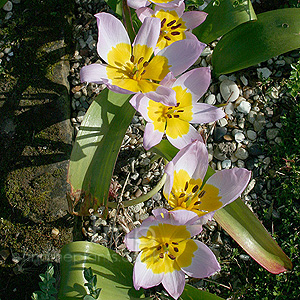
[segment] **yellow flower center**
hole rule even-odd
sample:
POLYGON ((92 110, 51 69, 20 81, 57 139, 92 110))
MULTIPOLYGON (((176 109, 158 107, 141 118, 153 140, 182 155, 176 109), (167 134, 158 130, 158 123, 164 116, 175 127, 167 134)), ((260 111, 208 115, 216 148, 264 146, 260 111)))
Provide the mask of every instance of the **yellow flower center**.
POLYGON ((172 88, 176 91, 177 106, 166 106, 160 103, 150 100, 148 106, 148 114, 149 118, 153 121, 154 129, 163 133, 167 127, 167 133, 170 137, 174 139, 188 133, 189 129, 189 123, 192 119, 192 98, 191 94, 187 92, 187 88, 186 90, 179 86, 172 88), (181 128, 178 131, 178 125, 181 128))
POLYGON ((157 46, 160 50, 166 47, 176 41, 185 39, 186 37, 185 33, 184 33, 187 29, 185 25, 185 22, 179 17, 175 11, 165 11, 161 10, 156 13, 155 16, 161 20, 161 27, 160 36, 158 41, 157 46))
POLYGON ((212 211, 219 209, 222 205, 221 198, 219 195, 219 189, 212 185, 206 184, 201 188, 202 184, 202 180, 190 178, 189 174, 184 170, 180 169, 178 172, 174 172, 174 180, 172 189, 171 194, 169 197, 169 204, 176 210, 183 209, 190 210, 198 214, 198 216, 202 216, 212 211))
POLYGON ((141 261, 147 265, 147 268, 150 268, 154 274, 173 272, 175 270, 179 270, 183 267, 191 265, 194 254, 198 247, 194 241, 190 239, 190 234, 185 225, 160 224, 157 226, 150 226, 146 235, 140 238, 141 243, 140 246, 140 250, 142 250, 141 261))
POLYGON ((158 86, 157 82, 161 81, 169 72, 170 67, 167 58, 160 56, 156 56, 151 59, 154 50, 145 45, 135 45, 133 49, 133 54, 131 54, 131 45, 124 43, 119 43, 107 54, 108 65, 106 68, 107 76, 111 81, 112 84, 134 92, 147 92, 155 90, 158 86))

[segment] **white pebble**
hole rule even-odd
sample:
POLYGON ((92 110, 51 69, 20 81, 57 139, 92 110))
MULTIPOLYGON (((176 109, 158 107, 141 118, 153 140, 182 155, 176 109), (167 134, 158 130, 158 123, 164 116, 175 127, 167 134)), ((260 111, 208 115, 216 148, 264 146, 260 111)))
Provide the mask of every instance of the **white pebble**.
POLYGON ((267 67, 263 68, 259 68, 257 69, 257 73, 259 78, 265 79, 270 78, 268 77, 272 74, 272 70, 271 72, 267 67))
POLYGON ((205 100, 205 103, 212 105, 214 105, 216 102, 216 96, 214 94, 210 94, 205 100))
POLYGON ((223 161, 222 160, 221 167, 222 165, 222 169, 229 169, 231 166, 231 160, 227 159, 223 161))
POLYGON ((247 137, 251 140, 255 140, 257 137, 257 135, 255 131, 251 130, 247 130, 246 135, 247 133, 247 137))
POLYGON ((234 136, 236 142, 241 143, 243 140, 244 142, 245 137, 243 133, 241 132, 237 132, 234 136))
POLYGON ((13 6, 12 2, 11 1, 7 1, 7 3, 3 6, 3 10, 9 12, 12 10, 13 6))
POLYGON ((248 81, 246 77, 243 75, 240 77, 241 82, 245 85, 243 86, 247 86, 248 85, 248 81))
POLYGON ((234 102, 239 96, 239 89, 237 85, 233 81, 229 80, 224 80, 220 85, 220 91, 222 96, 225 101, 234 102))
POLYGON ((228 121, 224 118, 221 119, 217 121, 217 122, 220 127, 225 127, 228 123, 228 121))
POLYGON ((238 111, 244 114, 248 114, 250 112, 251 108, 251 104, 247 101, 241 101, 241 102, 237 108, 238 111))

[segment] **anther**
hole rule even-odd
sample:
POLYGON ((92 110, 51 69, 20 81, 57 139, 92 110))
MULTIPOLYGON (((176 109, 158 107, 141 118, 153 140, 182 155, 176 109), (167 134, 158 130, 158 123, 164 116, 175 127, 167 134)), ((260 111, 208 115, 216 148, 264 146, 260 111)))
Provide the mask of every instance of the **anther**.
POLYGON ((194 205, 200 205, 202 202, 199 200, 195 202, 194 205))
POLYGON ((140 57, 138 61, 138 65, 139 64, 143 61, 144 57, 140 57))
POLYGON ((185 196, 185 193, 181 193, 179 196, 179 198, 181 198, 185 196))
POLYGON ((168 110, 172 110, 172 107, 168 107, 168 110))
POLYGON ((171 38, 167 36, 164 36, 165 39, 169 41, 171 40, 171 38))
POLYGON ((180 104, 180 103, 179 101, 176 105, 177 108, 180 104))
POLYGON ((159 256, 159 258, 163 259, 164 258, 164 254, 162 253, 160 253, 159 256))
POLYGON ((132 54, 130 60, 133 64, 134 60, 134 56, 132 54))
POLYGON ((141 74, 139 75, 144 75, 146 71, 147 70, 143 70, 141 74))
POLYGON ((188 188, 189 183, 187 182, 186 181, 184 190, 186 191, 188 188))
POLYGON ((166 21, 166 18, 164 18, 161 22, 161 26, 162 28, 165 23, 166 21))
POLYGON ((176 35, 180 35, 180 32, 176 31, 172 32, 171 31, 171 35, 176 36, 176 35))
POLYGON ((162 248, 162 246, 158 246, 157 249, 157 251, 160 251, 162 248))
POLYGON ((206 191, 203 190, 199 193, 198 198, 201 198, 205 195, 206 191))
POLYGON ((172 242, 173 245, 178 245, 178 243, 176 242, 172 242))
POLYGON ((143 67, 147 67, 149 65, 149 61, 148 63, 147 61, 143 63, 143 67))
POLYGON ((179 115, 174 115, 173 114, 174 118, 179 118, 179 115))
POLYGON ((183 24, 180 23, 175 26, 172 26, 171 29, 174 30, 178 28, 183 24))
POLYGON ((197 185, 195 185, 192 190, 193 194, 194 193, 198 190, 199 186, 197 185))
POLYGON ((168 247, 170 245, 167 243, 165 243, 165 246, 168 247))
POLYGON ((178 114, 180 112, 184 112, 184 110, 177 110, 178 114))
POLYGON ((179 251, 177 247, 174 247, 174 251, 177 252, 179 251))
POLYGON ((171 260, 175 260, 176 258, 174 255, 170 254, 168 254, 168 256, 171 260))
POLYGON ((172 115, 168 114, 167 115, 168 118, 172 118, 172 115))
POLYGON ((176 23, 176 20, 173 20, 167 24, 168 27, 174 25, 172 24, 176 23))

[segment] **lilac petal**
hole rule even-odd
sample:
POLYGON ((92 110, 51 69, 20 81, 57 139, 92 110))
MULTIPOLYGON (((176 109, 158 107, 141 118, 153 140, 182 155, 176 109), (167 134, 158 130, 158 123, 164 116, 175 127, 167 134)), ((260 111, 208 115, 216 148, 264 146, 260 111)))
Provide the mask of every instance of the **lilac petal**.
POLYGON ((138 256, 135 263, 133 271, 133 281, 135 289, 138 290, 142 287, 147 289, 148 288, 159 285, 162 281, 163 279, 164 273, 154 274, 151 269, 148 269, 146 264, 141 261, 141 259, 142 251, 138 256))
MULTIPOLYGON (((122 43, 131 45, 129 37, 121 21, 112 15, 107 13, 99 13, 94 16, 97 18, 98 34, 97 52, 104 61, 108 62, 107 54, 118 44, 122 43), (114 31, 114 34, 111 34, 112 27, 114 31)), ((127 62, 130 58, 131 53, 123 53, 123 60, 127 62)))
POLYGON ((146 150, 148 150, 159 143, 161 140, 163 136, 164 132, 162 132, 158 130, 154 130, 154 126, 153 123, 147 123, 145 127, 143 139, 143 145, 146 150))
POLYGON ((166 175, 167 173, 166 181, 164 185, 163 193, 167 200, 169 200, 169 198, 172 188, 174 180, 174 173, 175 169, 173 161, 171 161, 166 165, 165 170, 166 175))
POLYGON ((150 99, 143 94, 141 93, 137 93, 129 101, 132 106, 138 111, 147 122, 152 122, 152 121, 148 116, 148 107, 150 99))
MULTIPOLYGON (((195 212, 187 210, 174 210, 170 212, 170 214, 172 217, 172 224, 175 225, 195 225, 197 220, 199 219, 198 215, 195 212)), ((190 236, 193 236, 199 233, 201 230, 200 231, 190 236)), ((197 225, 198 227, 198 222, 197 225)))
POLYGON ((173 89, 160 85, 158 85, 155 91, 145 92, 144 95, 148 97, 150 99, 157 102, 161 102, 163 104, 167 106, 175 106, 177 103, 176 97, 176 93, 173 89))
POLYGON ((184 40, 176 41, 169 46, 163 49, 157 53, 157 56, 165 56, 168 60, 168 64, 171 65, 170 70, 174 75, 174 76, 178 76, 194 64, 194 63, 199 57, 205 46, 205 45, 196 40, 190 39, 186 39, 184 40))
POLYGON ((151 9, 147 7, 142 7, 138 9, 137 8, 136 13, 141 22, 143 22, 146 17, 152 17, 154 15, 154 11, 151 9))
POLYGON ((210 68, 206 67, 199 67, 201 68, 194 69, 185 73, 182 75, 174 82, 173 87, 178 86, 182 87, 183 90, 187 88, 187 92, 189 92, 192 96, 192 101, 195 102, 201 98, 205 93, 209 87, 211 79, 211 73, 210 68))
POLYGON ((170 214, 168 210, 164 208, 159 208, 152 210, 152 212, 153 216, 157 219, 156 220, 160 221, 164 219, 168 219, 170 218, 170 214), (165 216, 163 217, 162 218, 162 213, 165 216))
POLYGON ((178 299, 182 293, 184 289, 185 283, 185 277, 184 273, 180 270, 181 271, 174 270, 173 272, 165 273, 162 280, 162 283, 167 292, 175 299, 178 299))
POLYGON ((169 133, 170 128, 170 124, 167 125, 166 132, 167 139, 169 140, 172 145, 179 149, 181 149, 196 140, 203 141, 203 140, 199 132, 190 124, 188 124, 189 128, 189 130, 186 134, 182 132, 182 127, 180 123, 181 122, 185 122, 178 119, 176 121, 176 123, 175 124, 175 120, 172 125, 172 130, 173 132, 175 128, 176 129, 178 133, 178 137, 176 139, 172 138, 171 137, 169 133))
POLYGON ((165 77, 160 83, 162 85, 166 87, 171 88, 176 80, 176 78, 173 74, 172 72, 169 72, 165 77))
POLYGON ((185 23, 186 21, 185 25, 187 28, 188 29, 193 29, 197 27, 202 23, 204 22, 207 16, 207 13, 200 11, 187 11, 189 12, 184 12, 181 18, 185 23))
POLYGON ((134 9, 138 9, 138 8, 147 6, 151 3, 149 1, 145 0, 127 0, 127 2, 128 6, 134 8, 134 9))
POLYGON ((192 277, 199 278, 203 278, 208 277, 217 272, 220 271, 220 266, 215 256, 211 250, 204 244, 201 242, 197 240, 192 240, 197 244, 198 248, 193 254, 194 254, 191 265, 187 267, 182 267, 182 270, 188 275, 192 277))
POLYGON ((107 79, 106 69, 106 65, 98 64, 91 64, 81 68, 80 72, 80 76, 81 82, 86 82, 90 83, 91 82, 99 84, 103 84, 104 83, 103 79, 107 79))
POLYGON ((222 118, 226 115, 225 114, 222 108, 218 108, 214 106, 204 103, 194 103, 193 106, 192 110, 193 114, 192 119, 189 123, 208 123, 213 122, 222 118))
POLYGON ((107 88, 116 93, 125 94, 134 94, 134 92, 121 88, 115 85, 113 85, 109 83, 104 81, 104 84, 106 84, 107 88))
MULTIPOLYGON (((177 7, 176 5, 173 9, 172 7, 172 11, 175 11, 180 18, 183 14, 185 9, 185 5, 183 1, 182 3, 180 3, 177 7)), ((162 4, 157 4, 159 5, 156 5, 154 10, 155 12, 155 13, 161 10, 166 11, 170 11, 170 7, 164 7, 160 5, 162 4)))
MULTIPOLYGON (((222 207, 230 203, 235 200, 239 197, 246 187, 251 177, 251 172, 246 169, 242 168, 235 168, 231 169, 219 171, 214 174, 208 179, 206 183, 214 186, 219 189, 219 196, 221 197, 220 201, 223 203, 222 207)), ((205 184, 203 188, 205 191, 205 184)))
POLYGON ((192 178, 197 179, 199 178, 203 180, 207 170, 208 164, 208 153, 206 147, 204 143, 199 141, 195 141, 184 148, 179 151, 173 160, 174 165, 177 172, 181 169, 185 170, 192 178))
POLYGON ((157 18, 147 17, 142 24, 133 43, 133 55, 138 58, 137 59, 141 58, 141 54, 144 59, 144 61, 148 61, 153 53, 154 50, 158 40, 160 34, 160 30, 161 26, 160 19, 157 18), (144 48, 147 49, 144 53, 136 52, 134 47, 138 45, 145 45, 149 48, 144 48))

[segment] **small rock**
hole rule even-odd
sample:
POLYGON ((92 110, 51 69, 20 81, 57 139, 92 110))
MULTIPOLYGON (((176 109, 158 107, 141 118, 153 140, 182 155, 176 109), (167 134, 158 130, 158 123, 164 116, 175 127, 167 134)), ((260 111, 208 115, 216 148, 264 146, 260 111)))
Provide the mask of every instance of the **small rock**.
POLYGON ((216 127, 214 131, 213 138, 214 136, 214 141, 218 142, 222 140, 222 139, 227 133, 227 128, 225 127, 216 127))
POLYGON ((224 118, 222 118, 217 121, 217 122, 220 127, 225 127, 228 123, 228 121, 224 118))
POLYGON ((9 12, 13 9, 13 5, 11 1, 7 1, 5 5, 3 6, 3 10, 9 12))
POLYGON ((201 53, 200 55, 201 57, 205 57, 211 54, 212 54, 212 49, 211 51, 210 47, 206 47, 201 53))
POLYGON ((275 63, 276 65, 281 67, 285 65, 286 61, 285 63, 285 60, 279 60, 275 61, 275 63))
POLYGON ((251 109, 251 104, 247 101, 241 101, 241 102, 237 108, 238 111, 244 114, 249 114, 249 113, 251 109))
POLYGON ((236 157, 237 158, 242 160, 246 160, 247 159, 249 155, 246 149, 245 149, 241 147, 239 148, 238 148, 234 154, 236 157))
POLYGON ((243 86, 247 86, 248 85, 248 81, 246 77, 243 75, 240 77, 241 82, 245 85, 243 86))
POLYGON ((269 128, 271 129, 267 129, 266 134, 266 135, 268 139, 268 140, 272 140, 276 138, 279 132, 279 129, 277 128, 269 128))
POLYGON ((244 141, 245 139, 245 137, 243 133, 241 132, 236 132, 236 134, 234 136, 236 142, 240 143, 244 141))
POLYGON ((227 159, 223 161, 222 160, 221 167, 222 165, 222 169, 229 169, 231 166, 231 160, 227 159))
POLYGON ((257 114, 258 113, 253 110, 251 110, 247 116, 248 121, 252 124, 253 124, 256 119, 257 115, 257 114))
POLYGON ((232 103, 228 103, 225 107, 225 113, 228 115, 232 115, 234 111, 234 104, 232 103))
POLYGON ((212 105, 214 105, 216 102, 216 96, 214 94, 210 94, 205 100, 205 103, 212 105))
POLYGON ((59 234, 60 233, 58 229, 57 228, 53 228, 51 232, 52 237, 57 237, 59 234))
POLYGON ((247 130, 246 134, 249 139, 251 140, 255 140, 257 137, 257 135, 255 131, 251 130, 247 130))
POLYGON ((248 195, 250 192, 255 186, 256 181, 257 180, 254 179, 250 180, 250 181, 248 185, 245 189, 243 193, 243 195, 248 195))
POLYGON ((255 131, 258 132, 262 130, 264 128, 266 121, 263 113, 259 113, 257 116, 257 117, 253 124, 254 128, 255 131))
POLYGON ((272 71, 271 71, 266 67, 264 68, 259 68, 257 69, 257 73, 259 78, 264 80, 268 78, 269 78, 272 73, 272 71))
POLYGON ((213 155, 215 158, 222 161, 226 159, 226 155, 218 148, 220 147, 217 147, 214 152, 213 155))
POLYGON ((222 96, 225 101, 234 102, 239 96, 239 89, 235 82, 232 81, 228 79, 226 79, 220 83, 220 91, 222 96))
POLYGON ((245 254, 240 254, 240 256, 239 256, 241 260, 245 261, 249 261, 250 260, 250 256, 245 254))
POLYGON ((263 153, 261 146, 257 144, 252 144, 254 145, 250 146, 248 150, 249 150, 250 155, 255 156, 262 155, 263 153))

